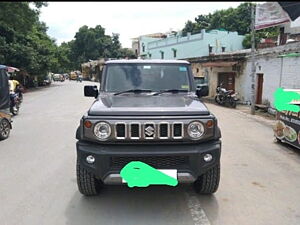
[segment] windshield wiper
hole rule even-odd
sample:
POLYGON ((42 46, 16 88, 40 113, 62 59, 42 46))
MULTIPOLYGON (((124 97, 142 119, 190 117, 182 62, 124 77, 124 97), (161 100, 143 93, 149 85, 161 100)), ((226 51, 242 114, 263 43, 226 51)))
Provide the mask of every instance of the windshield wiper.
POLYGON ((125 93, 129 93, 134 92, 132 93, 138 94, 144 92, 152 92, 152 90, 148 89, 129 89, 131 90, 127 90, 115 93, 114 95, 117 95, 125 93))
POLYGON ((166 90, 160 90, 160 91, 153 94, 153 96, 154 96, 164 93, 169 92, 173 93, 184 92, 188 92, 188 90, 176 89, 168 89, 166 90))

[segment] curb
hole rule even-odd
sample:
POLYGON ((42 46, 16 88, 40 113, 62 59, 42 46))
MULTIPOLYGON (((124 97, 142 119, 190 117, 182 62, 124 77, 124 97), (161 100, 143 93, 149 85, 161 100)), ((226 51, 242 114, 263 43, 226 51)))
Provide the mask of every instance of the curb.
MULTIPOLYGON (((236 109, 232 111, 235 112, 241 115, 243 115, 247 117, 248 118, 250 118, 267 126, 273 128, 273 127, 275 123, 275 121, 267 119, 261 116, 257 115, 252 115, 244 112, 238 109, 236 109)), ((205 103, 210 103, 216 105, 214 99, 210 98, 202 98, 201 100, 205 103)))

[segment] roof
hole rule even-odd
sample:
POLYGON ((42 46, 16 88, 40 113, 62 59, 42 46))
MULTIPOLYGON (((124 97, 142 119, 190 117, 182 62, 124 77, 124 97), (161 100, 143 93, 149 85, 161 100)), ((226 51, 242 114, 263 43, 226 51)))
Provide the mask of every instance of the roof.
POLYGON ((21 71, 17 68, 3 65, 0 65, 0 69, 7 69, 9 73, 10 72, 21 71))
POLYGON ((282 2, 278 2, 279 4, 287 14, 288 14, 292 21, 296 20, 300 15, 300 3, 298 2, 288 2, 284 1, 282 2))
POLYGON ((238 63, 237 61, 232 61, 228 62, 224 61, 219 61, 215 62, 211 62, 203 63, 202 66, 207 67, 229 67, 234 65, 238 63))
POLYGON ((155 59, 145 59, 147 60, 139 59, 131 59, 125 60, 127 59, 124 59, 120 60, 110 60, 106 62, 106 64, 119 63, 161 63, 178 64, 191 64, 188 61, 184 60, 171 60, 155 59))

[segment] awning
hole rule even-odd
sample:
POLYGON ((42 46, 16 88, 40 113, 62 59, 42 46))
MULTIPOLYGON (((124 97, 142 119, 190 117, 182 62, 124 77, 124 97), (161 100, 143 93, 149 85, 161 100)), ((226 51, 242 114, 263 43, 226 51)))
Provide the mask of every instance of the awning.
POLYGON ((287 54, 280 55, 277 57, 299 57, 300 55, 300 53, 291 53, 287 54))
POLYGON ((213 62, 203 63, 202 66, 205 67, 229 67, 234 65, 238 63, 237 61, 227 62, 229 61, 220 61, 218 62, 213 62))
POLYGON ((20 71, 18 68, 12 67, 6 67, 8 68, 8 72, 11 72, 20 71))
POLYGON ((300 15, 300 2, 294 1, 296 2, 287 2, 283 1, 285 2, 278 2, 279 4, 286 13, 288 14, 292 21, 296 20, 300 15))

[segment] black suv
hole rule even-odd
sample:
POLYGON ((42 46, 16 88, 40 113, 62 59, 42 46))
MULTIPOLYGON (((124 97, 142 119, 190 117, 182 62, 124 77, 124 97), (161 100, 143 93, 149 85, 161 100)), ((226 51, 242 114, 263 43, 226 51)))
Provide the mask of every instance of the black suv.
POLYGON ((179 183, 193 183, 196 191, 205 194, 215 193, 218 188, 220 177, 221 133, 216 118, 199 99, 201 91, 196 89, 189 62, 181 60, 113 60, 107 61, 103 71, 100 90, 95 86, 84 86, 84 95, 97 98, 88 111, 82 118, 76 133, 77 145, 77 180, 79 191, 85 195, 97 195, 103 184, 122 184, 121 170, 124 166, 133 161, 141 161, 157 169, 177 169, 177 179, 179 183))

